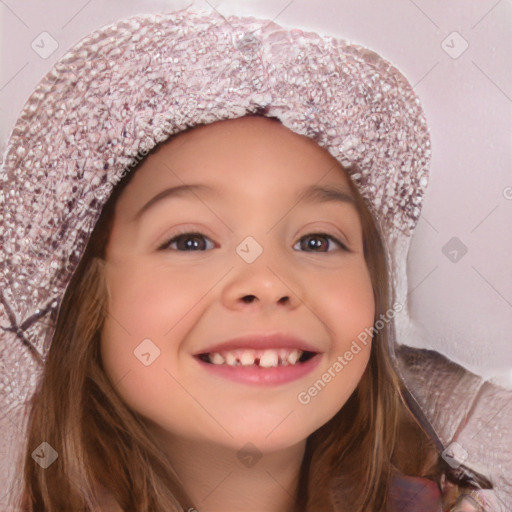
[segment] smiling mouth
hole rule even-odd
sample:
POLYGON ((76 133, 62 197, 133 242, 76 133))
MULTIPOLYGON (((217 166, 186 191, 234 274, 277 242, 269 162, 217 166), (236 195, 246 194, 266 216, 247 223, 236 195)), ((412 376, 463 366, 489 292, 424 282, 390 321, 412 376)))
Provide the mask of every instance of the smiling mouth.
POLYGON ((279 349, 267 349, 263 350, 243 349, 200 354, 196 357, 207 363, 218 366, 244 367, 253 368, 273 368, 285 366, 296 366, 306 362, 315 356, 316 352, 304 351, 297 349, 293 349, 281 348, 279 349))

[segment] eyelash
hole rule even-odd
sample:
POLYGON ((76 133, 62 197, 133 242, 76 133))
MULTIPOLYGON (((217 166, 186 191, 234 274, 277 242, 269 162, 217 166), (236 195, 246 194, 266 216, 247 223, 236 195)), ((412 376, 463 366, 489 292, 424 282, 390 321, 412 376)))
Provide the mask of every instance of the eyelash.
MULTIPOLYGON (((202 237, 211 241, 207 236, 200 232, 191 232, 185 231, 179 233, 175 235, 170 239, 162 244, 157 250, 175 250, 173 249, 169 249, 169 246, 174 242, 180 238, 184 237, 188 237, 197 236, 202 237)), ((312 232, 314 233, 309 233, 301 237, 299 241, 305 238, 310 237, 324 237, 333 241, 340 247, 343 251, 350 252, 350 251, 345 244, 335 237, 326 233, 318 232, 312 232)), ((202 252, 205 250, 184 250, 178 252, 202 252)), ((304 251, 307 252, 318 252, 316 251, 304 251)), ((324 252, 334 252, 332 251, 321 251, 324 252)))

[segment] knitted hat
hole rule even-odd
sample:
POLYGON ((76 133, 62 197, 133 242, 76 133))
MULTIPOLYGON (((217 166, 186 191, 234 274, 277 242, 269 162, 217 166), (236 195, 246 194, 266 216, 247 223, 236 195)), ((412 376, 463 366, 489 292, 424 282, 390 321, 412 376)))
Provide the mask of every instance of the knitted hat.
POLYGON ((371 51, 334 38, 283 28, 268 20, 210 15, 187 8, 168 14, 136 16, 97 30, 74 46, 42 80, 28 100, 14 128, 4 156, 1 177, 3 188, 1 215, 4 243, 1 249, 0 278, 1 300, 11 326, 10 332, 45 358, 53 333, 52 318, 102 209, 116 182, 140 160, 138 156, 174 134, 197 124, 239 117, 266 108, 268 116, 278 117, 283 125, 297 133, 311 137, 347 167, 392 245, 397 239, 408 240, 419 218, 422 197, 427 183, 430 144, 425 119, 418 100, 407 80, 392 65, 371 51))
MULTIPOLYGON (((431 142, 420 103, 410 84, 396 68, 372 51, 336 38, 282 27, 269 20, 204 13, 188 8, 166 14, 139 15, 104 27, 81 40, 57 62, 32 93, 14 127, 2 160, 0 202, 0 291, 1 361, 6 369, 0 384, 9 410, 26 400, 33 390, 53 336, 60 302, 103 207, 114 187, 152 147, 188 127, 264 111, 266 116, 277 117, 286 128, 314 139, 346 168, 375 217, 387 248, 395 300, 403 306, 394 321, 398 343, 407 323, 405 259, 427 184, 431 142)), ((414 373, 402 371, 396 361, 398 370, 413 396, 423 384, 414 373)), ((427 413, 425 404, 417 404, 417 416, 427 413)))

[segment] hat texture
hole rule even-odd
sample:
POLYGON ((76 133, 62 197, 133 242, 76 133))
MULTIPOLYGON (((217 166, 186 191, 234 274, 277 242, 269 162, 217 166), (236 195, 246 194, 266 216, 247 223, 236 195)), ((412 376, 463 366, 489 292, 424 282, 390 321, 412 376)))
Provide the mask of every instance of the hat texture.
POLYGON ((50 342, 56 309, 101 211, 115 184, 140 160, 140 155, 172 135, 190 126, 243 116, 263 108, 297 133, 312 137, 347 168, 389 238, 410 234, 418 220, 423 192, 427 184, 430 144, 425 119, 417 97, 401 73, 374 52, 338 39, 281 27, 271 21, 203 13, 189 8, 171 13, 138 16, 109 25, 83 39, 63 57, 43 79, 28 100, 14 128, 3 159, 0 221, 4 243, 1 250, 0 283, 2 303, 12 331, 44 358, 50 342))

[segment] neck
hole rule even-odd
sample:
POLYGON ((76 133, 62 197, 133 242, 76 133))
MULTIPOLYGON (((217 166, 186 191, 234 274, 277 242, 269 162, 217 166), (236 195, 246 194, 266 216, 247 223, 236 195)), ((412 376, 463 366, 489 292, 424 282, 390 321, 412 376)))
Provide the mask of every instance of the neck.
MULTIPOLYGON (((252 450, 238 450, 207 442, 200 442, 193 440, 172 440, 166 439, 165 443, 168 454, 185 490, 190 497, 197 512, 262 512, 295 512, 298 492, 298 487, 305 446, 305 441, 294 446, 270 453, 250 452, 252 450)), ((190 512, 195 512, 191 507, 190 512)))

